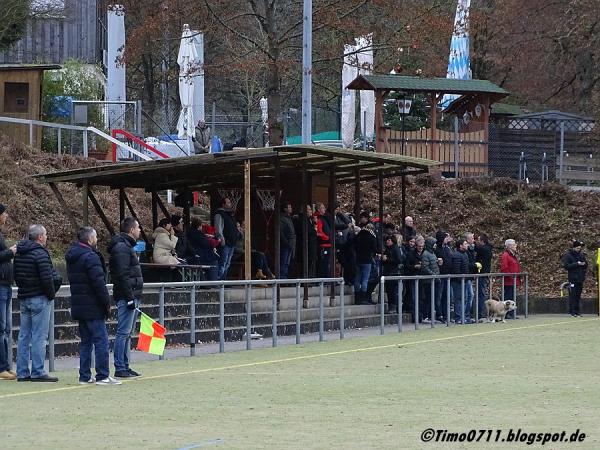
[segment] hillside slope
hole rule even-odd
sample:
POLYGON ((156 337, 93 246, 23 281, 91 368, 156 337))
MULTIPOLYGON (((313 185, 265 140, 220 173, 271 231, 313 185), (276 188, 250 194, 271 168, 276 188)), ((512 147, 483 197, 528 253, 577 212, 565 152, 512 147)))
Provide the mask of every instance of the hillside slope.
MULTIPOLYGON (((577 238, 585 241, 589 260, 600 243, 600 236, 596 231, 600 225, 600 194, 569 191, 558 184, 524 185, 510 179, 483 179, 441 180, 433 175, 407 179, 407 211, 414 219, 418 232, 431 236, 440 228, 456 236, 467 231, 487 233, 491 238, 497 258, 503 249, 503 241, 509 237, 518 240, 523 269, 531 274, 531 293, 557 297, 560 284, 567 278, 560 264, 560 257, 569 246, 570 239, 577 238)), ((0 202, 6 205, 11 216, 3 231, 10 243, 19 240, 28 224, 41 223, 47 227, 49 235, 49 246, 55 258, 61 258, 65 248, 73 238, 73 229, 49 186, 37 182, 31 175, 94 165, 96 161, 66 156, 58 156, 40 152, 0 136, 0 202)), ((150 231, 151 213, 150 195, 140 190, 132 189, 127 191, 130 199, 146 231, 150 231)), ((400 223, 401 187, 399 178, 385 181, 385 203, 396 223, 400 223)), ((104 188, 94 188, 95 195, 112 222, 116 225, 118 216, 118 193, 104 188)), ((74 185, 63 184, 58 187, 80 222, 81 193, 74 185)), ((362 207, 377 211, 376 184, 365 183, 362 187, 362 207)), ((90 204, 90 222, 100 233, 99 238, 103 249, 109 236, 90 204)), ((339 188, 340 201, 347 211, 353 211, 353 186, 339 188)), ((595 277, 591 270, 585 287, 587 296, 597 295, 595 277)))

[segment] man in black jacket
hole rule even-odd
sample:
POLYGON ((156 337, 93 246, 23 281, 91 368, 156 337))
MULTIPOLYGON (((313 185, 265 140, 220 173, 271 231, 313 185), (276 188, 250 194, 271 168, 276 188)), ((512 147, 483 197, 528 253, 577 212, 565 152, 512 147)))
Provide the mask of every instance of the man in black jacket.
POLYGON ((288 275, 289 267, 294 256, 296 245, 296 235, 294 225, 292 218, 292 205, 288 202, 282 202, 281 206, 280 225, 280 268, 279 279, 287 279, 288 275))
POLYGON ((16 283, 18 287, 18 297, 20 305, 20 325, 17 352, 17 381, 56 382, 58 378, 49 376, 44 369, 44 365, 46 349, 45 342, 48 335, 52 301, 60 284, 59 278, 55 271, 49 254, 46 248, 47 236, 46 229, 41 225, 36 224, 29 227, 28 232, 28 239, 18 242, 14 263, 14 274, 16 283), (31 355, 31 370, 28 368, 31 355))
POLYGON ((229 198, 224 198, 221 202, 221 207, 217 209, 214 218, 214 225, 216 229, 215 237, 221 241, 218 251, 220 256, 218 270, 219 279, 226 280, 228 272, 239 235, 238 229, 234 215, 235 210, 229 198))
POLYGON ((568 280, 570 284, 569 295, 569 314, 574 317, 581 317, 580 310, 580 301, 583 285, 586 275, 587 267, 588 267, 585 255, 581 252, 584 245, 583 241, 574 240, 572 244, 572 248, 564 255, 562 260, 564 269, 568 271, 568 280))
MULTIPOLYGON (((477 239, 476 252, 476 264, 478 263, 478 269, 480 274, 486 274, 491 272, 491 268, 493 253, 493 248, 489 241, 489 237, 485 233, 481 233, 477 239)), ((483 322, 486 318, 485 302, 489 297, 489 285, 490 279, 486 277, 480 277, 478 287, 478 320, 483 322)))
MULTIPOLYGON (((463 324, 463 312, 462 307, 464 298, 464 323, 472 323, 471 318, 471 305, 467 302, 466 287, 466 280, 463 278, 452 278, 451 283, 454 301, 455 323, 458 324, 463 324), (464 283, 464 291, 463 288, 463 281, 464 283)), ((469 245, 467 241, 463 238, 457 240, 456 245, 456 250, 453 254, 452 259, 452 274, 459 275, 465 275, 469 273, 469 261, 467 253, 469 245)))
POLYGON ((109 261, 110 276, 113 283, 113 295, 117 308, 117 327, 113 351, 114 355, 115 377, 120 378, 127 378, 136 377, 141 375, 129 367, 128 351, 130 346, 130 338, 135 322, 135 311, 139 304, 139 298, 143 288, 143 281, 141 269, 138 258, 133 248, 140 235, 140 225, 134 217, 128 217, 121 222, 120 233, 112 238, 108 248, 110 256, 109 261))
POLYGON ((109 343, 105 320, 110 316, 110 299, 105 279, 106 271, 103 257, 96 249, 98 240, 96 231, 91 227, 82 227, 77 234, 78 241, 73 243, 65 254, 71 295, 71 317, 78 322, 81 341, 80 347, 79 384, 117 385, 122 383, 109 376, 109 343), (91 365, 92 347, 95 351, 95 364, 96 376, 95 381, 91 375, 91 365))
MULTIPOLYGON (((9 342, 12 328, 11 305, 13 273, 12 261, 16 252, 16 244, 9 248, 6 244, 4 237, 0 232, 0 380, 12 380, 16 379, 16 372, 12 372, 12 363, 11 350, 9 347, 9 342)), ((4 226, 8 218, 8 214, 4 205, 0 204, 0 226, 4 226)))

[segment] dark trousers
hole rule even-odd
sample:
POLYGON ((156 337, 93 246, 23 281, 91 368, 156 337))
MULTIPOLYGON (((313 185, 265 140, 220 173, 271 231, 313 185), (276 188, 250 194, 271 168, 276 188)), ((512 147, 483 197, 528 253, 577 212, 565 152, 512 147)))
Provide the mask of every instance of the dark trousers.
MULTIPOLYGON (((514 285, 505 285, 504 288, 504 300, 512 300, 516 302, 516 290, 514 285)), ((506 319, 514 319, 516 316, 516 310, 514 311, 508 312, 506 316, 506 319)))
POLYGON ((327 278, 331 276, 330 269, 330 256, 331 248, 319 248, 319 268, 318 277, 323 278, 327 278))
POLYGON ((292 257, 292 248, 283 246, 281 246, 280 251, 280 272, 279 279, 287 279, 288 277, 289 267, 291 263, 292 257))
POLYGON ((486 318, 487 316, 485 305, 485 301, 489 298, 489 278, 481 277, 478 280, 478 291, 477 295, 478 303, 478 318, 486 318))
POLYGON ((91 363, 92 349, 94 349, 95 357, 96 382, 105 379, 109 376, 109 349, 108 336, 105 321, 101 319, 95 320, 83 320, 79 321, 79 330, 81 341, 79 348, 80 352, 79 381, 88 381, 91 377, 91 363))
POLYGON ((398 306, 398 281, 385 281, 385 292, 387 296, 388 306, 389 310, 396 310, 398 306))
POLYGON ((419 283, 419 317, 420 321, 425 318, 431 319, 431 280, 421 280, 419 283))
POLYGON ((569 314, 574 315, 580 315, 580 301, 582 292, 583 284, 582 282, 576 282, 570 284, 569 295, 569 314))

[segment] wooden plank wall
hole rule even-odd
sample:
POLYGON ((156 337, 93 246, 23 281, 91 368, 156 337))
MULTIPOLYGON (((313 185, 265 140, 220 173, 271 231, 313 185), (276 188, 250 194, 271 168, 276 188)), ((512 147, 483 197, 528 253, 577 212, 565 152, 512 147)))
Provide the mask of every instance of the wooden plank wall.
MULTIPOLYGON (((431 159, 442 162, 442 171, 446 173, 454 173, 455 150, 454 145, 454 132, 436 130, 436 140, 432 141, 432 132, 430 128, 413 131, 405 131, 404 154, 408 156, 431 159)), ((466 133, 459 133, 459 176, 484 176, 488 174, 488 166, 487 143, 484 139, 484 130, 466 133)), ((402 132, 398 130, 388 130, 389 136, 389 142, 388 153, 397 154, 402 154, 402 132)))
POLYGON ((76 59, 91 63, 101 62, 101 50, 98 46, 97 36, 98 20, 97 0, 65 0, 65 18, 31 20, 27 23, 25 36, 7 50, 0 52, 0 63, 53 63, 62 64, 68 59, 76 59))

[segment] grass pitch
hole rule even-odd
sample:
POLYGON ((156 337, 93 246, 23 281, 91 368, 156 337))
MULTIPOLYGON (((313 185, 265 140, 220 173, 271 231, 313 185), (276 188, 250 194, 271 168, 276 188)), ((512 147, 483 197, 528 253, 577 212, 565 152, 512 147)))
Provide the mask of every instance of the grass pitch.
POLYGON ((204 448, 259 449, 480 448, 600 448, 600 344, 597 318, 533 318, 501 324, 485 324, 420 330, 416 332, 309 344, 134 364, 145 376, 114 387, 78 386, 76 371, 59 372, 59 384, 0 382, 0 449, 181 449, 204 448), (535 444, 498 442, 479 442, 421 442, 421 433, 428 428, 460 433, 476 430, 492 430, 492 441, 500 429, 504 439, 510 429, 527 433, 552 433, 566 431, 567 438, 577 429, 586 434, 584 442, 535 444))

